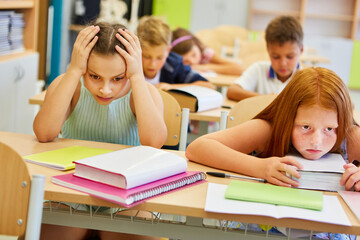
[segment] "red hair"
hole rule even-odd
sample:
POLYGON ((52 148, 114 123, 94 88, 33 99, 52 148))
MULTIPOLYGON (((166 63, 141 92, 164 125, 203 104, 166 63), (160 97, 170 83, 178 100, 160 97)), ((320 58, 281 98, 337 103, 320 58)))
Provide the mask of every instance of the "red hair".
POLYGON ((256 116, 254 118, 267 120, 272 126, 271 139, 261 155, 265 157, 274 156, 283 157, 288 153, 291 147, 291 136, 295 118, 299 106, 305 106, 318 105, 327 109, 333 110, 337 112, 338 119, 337 140, 330 152, 338 152, 341 144, 347 135, 349 130, 354 124, 352 103, 346 86, 341 79, 332 71, 328 69, 318 67, 316 68, 308 68, 298 71, 292 79, 284 89, 270 105, 256 116))

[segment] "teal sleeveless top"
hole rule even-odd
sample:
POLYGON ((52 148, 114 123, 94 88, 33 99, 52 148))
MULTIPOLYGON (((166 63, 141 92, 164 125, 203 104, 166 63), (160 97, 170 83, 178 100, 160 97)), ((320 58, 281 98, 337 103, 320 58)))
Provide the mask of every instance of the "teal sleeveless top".
POLYGON ((62 127, 62 136, 66 138, 86 140, 103 142, 120 144, 136 146, 141 145, 139 137, 136 119, 130 107, 130 97, 131 89, 128 94, 120 98, 115 100, 108 105, 102 105, 98 104, 86 87, 82 83, 80 96, 77 105, 62 127))

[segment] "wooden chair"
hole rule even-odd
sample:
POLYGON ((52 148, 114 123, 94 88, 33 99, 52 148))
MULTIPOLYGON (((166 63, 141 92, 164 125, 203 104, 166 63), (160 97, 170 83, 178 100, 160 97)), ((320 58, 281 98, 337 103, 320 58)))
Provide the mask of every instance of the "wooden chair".
POLYGON ((189 108, 183 108, 182 110, 179 104, 174 97, 164 91, 159 90, 161 96, 164 104, 164 120, 167 127, 167 131, 168 135, 167 139, 164 145, 169 146, 177 146, 179 143, 179 151, 185 151, 186 147, 187 138, 187 134, 189 119, 189 108))
POLYGON ((263 95, 247 98, 240 101, 233 106, 226 119, 226 117, 225 116, 225 120, 221 120, 220 125, 220 129, 223 129, 232 127, 242 123, 251 119, 264 109, 275 99, 277 95, 273 94, 275 95, 263 95))
POLYGON ((44 195, 44 190, 45 176, 37 175, 30 176, 26 163, 18 153, 7 145, 0 143, 0 181, 1 185, 0 196, 0 236, 18 236, 18 239, 27 239, 35 240, 40 238, 40 231, 42 214, 42 210, 44 195))

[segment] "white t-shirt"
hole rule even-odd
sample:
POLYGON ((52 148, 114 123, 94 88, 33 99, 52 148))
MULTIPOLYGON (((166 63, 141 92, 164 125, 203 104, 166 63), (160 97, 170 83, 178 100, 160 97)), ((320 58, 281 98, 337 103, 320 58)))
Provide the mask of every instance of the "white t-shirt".
POLYGON ((271 93, 279 94, 284 88, 293 76, 297 69, 295 69, 289 79, 284 82, 280 81, 277 77, 272 68, 270 62, 260 61, 261 62, 256 62, 251 65, 239 78, 234 81, 234 83, 240 85, 243 89, 261 94, 273 94, 271 93))
POLYGON ((158 84, 160 81, 160 77, 161 71, 158 71, 158 72, 154 78, 152 79, 146 78, 145 76, 145 80, 151 84, 154 85, 158 84))

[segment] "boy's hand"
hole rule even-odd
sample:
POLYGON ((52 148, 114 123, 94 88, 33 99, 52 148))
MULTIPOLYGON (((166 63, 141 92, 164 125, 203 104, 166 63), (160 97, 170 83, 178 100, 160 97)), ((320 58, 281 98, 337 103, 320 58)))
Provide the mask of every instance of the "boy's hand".
POLYGON ((265 179, 269 182, 281 186, 291 187, 292 186, 298 187, 299 183, 295 180, 291 179, 292 178, 288 176, 293 176, 297 178, 301 177, 300 173, 294 168, 302 169, 302 165, 295 159, 292 157, 286 156, 281 158, 279 157, 271 157, 264 160, 264 165, 265 179))
POLYGON ((124 50, 117 45, 115 47, 121 56, 125 59, 126 63, 126 74, 127 78, 131 79, 134 75, 141 74, 143 77, 142 59, 142 55, 141 46, 137 36, 126 29, 125 30, 121 29, 119 29, 117 34, 116 35, 117 39, 124 45, 127 51, 124 50))
POLYGON ((96 36, 95 36, 99 31, 100 30, 99 26, 90 26, 80 31, 80 32, 77 37, 73 47, 72 55, 70 64, 68 70, 69 71, 79 71, 81 75, 85 74, 87 69, 87 62, 91 51, 97 41, 98 37, 96 36))
POLYGON ((351 190, 353 186, 354 188, 354 190, 358 192, 360 191, 360 168, 351 163, 348 163, 343 166, 345 170, 344 175, 343 173, 342 177, 340 181, 340 184, 345 187, 346 190, 351 190))

